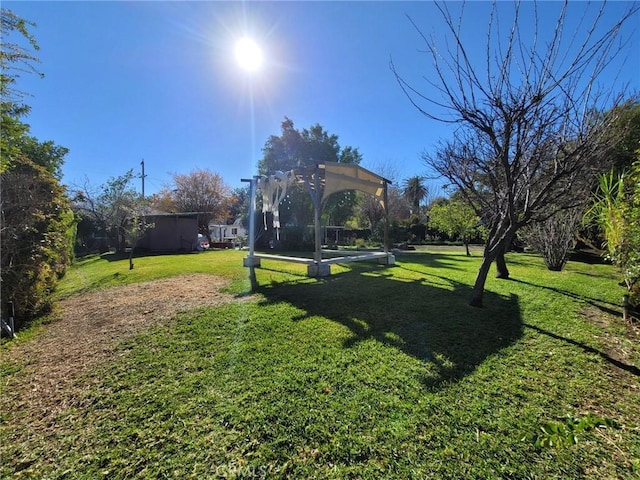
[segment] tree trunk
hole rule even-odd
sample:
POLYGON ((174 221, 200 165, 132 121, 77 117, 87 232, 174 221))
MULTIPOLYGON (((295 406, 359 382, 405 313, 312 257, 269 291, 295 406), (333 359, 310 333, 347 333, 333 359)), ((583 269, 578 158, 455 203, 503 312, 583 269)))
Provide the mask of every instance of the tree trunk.
POLYGON ((132 247, 130 251, 129 260, 129 269, 132 270, 134 269, 133 256, 134 251, 134 247, 132 247))
POLYGON ((464 242, 464 243, 466 250, 466 256, 471 256, 469 248, 469 246, 468 242, 464 242))
POLYGON ((515 234, 515 229, 512 227, 510 227, 511 232, 506 234, 502 242, 502 244, 498 250, 496 258, 496 278, 505 279, 509 279, 510 274, 506 263, 505 256, 506 253, 510 247, 515 234))
MULTIPOLYGON (((508 278, 509 273, 506 264, 504 256, 506 250, 510 244, 513 237, 513 233, 505 233, 501 240, 492 245, 490 241, 488 240, 484 250, 483 259, 477 275, 473 290, 472 297, 470 305, 476 307, 483 307, 483 296, 486 279, 492 263, 495 259, 498 270, 497 278, 508 278), (499 276, 505 274, 507 276, 499 276)), ((502 237, 495 232, 494 238, 502 237)))
POLYGON ((509 279, 509 271, 507 267, 505 257, 505 253, 508 247, 506 243, 499 251, 496 257, 496 278, 505 279, 509 279))
POLYGON ((483 307, 483 298, 484 288, 486 280, 493 258, 489 257, 485 249, 485 253, 483 257, 483 260, 479 269, 473 289, 472 298, 469 305, 476 307, 483 307))
POLYGON ((126 240, 124 235, 121 229, 119 228, 118 227, 116 235, 117 241, 117 253, 124 253, 126 248, 126 240))

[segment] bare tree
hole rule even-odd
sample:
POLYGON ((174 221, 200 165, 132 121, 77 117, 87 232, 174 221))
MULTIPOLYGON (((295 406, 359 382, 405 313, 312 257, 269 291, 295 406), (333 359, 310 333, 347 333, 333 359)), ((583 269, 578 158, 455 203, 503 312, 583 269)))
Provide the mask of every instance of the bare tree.
MULTIPOLYGON (((383 222, 385 218, 385 210, 378 199, 369 194, 361 194, 359 203, 357 209, 357 214, 363 224, 368 224, 373 232, 382 228, 383 222)), ((387 196, 387 216, 390 221, 399 220, 409 217, 411 206, 401 190, 393 186, 389 186, 387 196)))
MULTIPOLYGON (((387 179, 392 183, 388 187, 387 210, 387 216, 390 221, 407 218, 410 214, 410 210, 411 206, 401 190, 397 187, 399 175, 397 165, 389 161, 384 162, 377 162, 370 166, 370 170, 387 179)), ((369 226, 373 232, 380 229, 385 216, 385 211, 379 200, 370 195, 358 193, 358 205, 356 209, 356 214, 362 224, 369 226)))
POLYGON ((199 221, 199 232, 210 238, 209 221, 225 221, 227 216, 232 193, 220 175, 207 169, 199 169, 186 174, 173 174, 173 181, 171 186, 165 188, 152 199, 151 206, 154 208, 168 210, 172 212, 196 212, 201 213, 199 221))
POLYGON ((582 219, 583 211, 581 208, 559 210, 556 214, 543 221, 529 224, 523 228, 523 232, 525 241, 541 254, 549 270, 554 271, 561 271, 568 260, 570 250, 575 246, 578 229, 582 219))
POLYGON ((507 30, 503 28, 498 11, 506 4, 494 3, 489 17, 485 53, 480 62, 463 40, 464 4, 458 17, 452 14, 447 3, 436 3, 452 42, 442 51, 435 40, 424 35, 412 20, 433 63, 433 70, 427 81, 434 93, 424 94, 402 77, 392 62, 391 68, 404 92, 416 108, 429 118, 458 125, 452 139, 443 143, 435 154, 424 154, 425 163, 457 188, 479 215, 488 230, 483 259, 474 286, 471 305, 482 306, 484 287, 491 263, 495 260, 499 277, 508 277, 504 254, 519 228, 532 222, 545 220, 560 209, 570 208, 584 203, 595 173, 603 169, 603 152, 611 142, 609 125, 613 120, 610 115, 597 112, 612 112, 621 99, 597 90, 596 81, 626 45, 620 38, 622 25, 640 9, 633 4, 614 25, 603 27, 605 3, 592 15, 587 4, 577 30, 564 31, 570 8, 576 8, 566 1, 560 7, 556 24, 550 38, 543 38, 537 3, 515 3, 507 30))

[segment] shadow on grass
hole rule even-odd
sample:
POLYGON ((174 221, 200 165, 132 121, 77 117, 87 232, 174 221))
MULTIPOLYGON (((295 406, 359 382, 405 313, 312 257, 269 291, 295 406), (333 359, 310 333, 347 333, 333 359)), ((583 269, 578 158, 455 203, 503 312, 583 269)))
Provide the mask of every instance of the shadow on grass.
POLYGON ((467 306, 472 288, 445 276, 419 272, 422 276, 398 266, 392 268, 360 264, 352 266, 350 271, 314 281, 290 280, 259 285, 253 272, 252 276, 256 291, 264 296, 266 303, 287 302, 305 311, 293 321, 301 321, 314 316, 320 316, 345 325, 352 333, 344 342, 344 348, 352 348, 360 342, 372 339, 395 348, 428 364, 423 382, 429 387, 437 387, 444 383, 459 380, 470 373, 487 358, 517 340, 523 334, 518 296, 501 297, 491 292, 485 292, 485 308, 479 309, 467 306))
POLYGON ((571 298, 577 300, 582 301, 596 308, 605 313, 622 318, 622 313, 621 306, 619 309, 609 308, 618 306, 616 305, 604 300, 586 296, 565 290, 535 283, 513 278, 509 278, 508 280, 514 282, 551 291, 571 298))
POLYGON ((524 326, 547 336, 578 347, 586 352, 594 354, 611 364, 636 376, 640 376, 640 369, 634 365, 627 364, 613 357, 608 354, 588 345, 566 337, 557 334, 533 325, 528 324, 524 324, 524 326))
POLYGON ((583 263, 594 265, 598 265, 611 264, 601 254, 593 251, 587 250, 575 250, 570 253, 569 258, 570 261, 578 262, 583 263))
POLYGON ((462 270, 465 268, 460 264, 462 264, 482 258, 477 256, 473 256, 467 257, 464 253, 457 255, 453 255, 449 253, 435 253, 431 252, 427 253, 419 252, 400 252, 396 254, 396 259, 400 261, 405 260, 409 261, 411 263, 416 263, 427 268, 448 268, 458 270, 462 270))

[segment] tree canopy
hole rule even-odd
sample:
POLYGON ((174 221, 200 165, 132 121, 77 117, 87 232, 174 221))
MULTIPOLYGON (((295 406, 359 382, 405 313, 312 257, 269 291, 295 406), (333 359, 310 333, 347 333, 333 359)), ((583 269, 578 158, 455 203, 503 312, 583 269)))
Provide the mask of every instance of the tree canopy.
POLYGON ((271 135, 263 148, 263 157, 259 163, 259 174, 269 175, 277 171, 287 171, 299 167, 312 166, 319 163, 330 162, 352 163, 359 164, 361 160, 361 156, 357 149, 349 146, 342 148, 339 144, 337 135, 328 133, 321 125, 317 124, 301 130, 295 129, 293 121, 286 117, 281 124, 281 136, 271 135))
POLYGON ((34 64, 39 61, 33 52, 38 50, 38 45, 29 31, 33 24, 3 8, 1 12, 2 42, 0 53, 0 113, 1 117, 0 136, 0 194, 1 206, 0 229, 1 257, 0 297, 6 301, 14 301, 18 323, 44 312, 51 305, 53 289, 73 257, 72 247, 75 231, 75 221, 65 190, 60 184, 61 167, 68 150, 51 141, 41 142, 31 136, 29 126, 20 119, 29 112, 29 108, 23 101, 25 94, 18 89, 20 73, 37 73, 34 64), (20 41, 27 44, 24 48, 20 41))
POLYGON ((453 238, 458 238, 464 243, 466 251, 466 255, 470 257, 469 245, 470 241, 479 235, 480 223, 480 219, 472 208, 468 204, 461 200, 457 199, 436 204, 432 206, 429 212, 429 225, 453 238))
POLYGON ((77 190, 74 199, 74 208, 80 217, 85 217, 91 220, 97 227, 99 233, 103 233, 108 236, 118 252, 124 252, 128 242, 134 242, 130 246, 134 247, 137 239, 137 232, 142 232, 144 229, 141 223, 145 213, 146 202, 132 184, 134 177, 133 170, 129 170, 123 175, 111 178, 104 184, 97 187, 92 187, 87 180, 82 188, 77 190))
POLYGON ((635 95, 614 110, 611 115, 615 120, 612 126, 615 132, 613 135, 616 140, 608 153, 612 158, 616 172, 621 173, 630 168, 637 159, 637 150, 640 145, 640 97, 635 95))
MULTIPOLYGON (((281 134, 277 136, 271 135, 263 148, 263 157, 259 163, 259 174, 264 175, 271 175, 278 171, 283 172, 302 167, 307 167, 327 162, 333 162, 353 164, 360 164, 362 157, 357 148, 349 146, 341 147, 337 135, 328 133, 321 125, 317 124, 298 131, 291 120, 285 117, 281 125, 281 134)), ((313 222, 313 208, 307 192, 301 187, 294 187, 289 190, 280 207, 280 221, 282 225, 293 223, 304 226, 313 222)), ((356 193, 352 191, 345 191, 334 194, 328 199, 323 207, 323 214, 325 221, 335 225, 342 225, 353 216, 356 199, 356 193)))
POLYGON ((173 173, 172 178, 172 183, 151 199, 151 206, 158 210, 172 213, 179 212, 186 213, 195 212, 202 213, 199 217, 199 232, 209 237, 209 225, 210 221, 221 222, 226 222, 229 212, 229 206, 232 195, 231 189, 226 184, 220 175, 207 169, 198 169, 186 174, 173 173))
POLYGON ((424 183, 424 176, 413 176, 405 179, 403 187, 403 193, 411 205, 413 214, 419 214, 420 204, 429 194, 429 189, 424 183))

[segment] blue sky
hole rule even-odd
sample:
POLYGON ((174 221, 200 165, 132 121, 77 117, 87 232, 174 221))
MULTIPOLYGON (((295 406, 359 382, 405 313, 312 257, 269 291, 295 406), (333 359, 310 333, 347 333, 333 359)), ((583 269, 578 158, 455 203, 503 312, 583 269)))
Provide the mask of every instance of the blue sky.
MULTIPOLYGON (((154 193, 171 180, 171 174, 206 168, 219 173, 231 187, 242 186, 240 179, 252 176, 268 135, 280 134, 280 124, 286 115, 301 129, 317 123, 338 136, 340 145, 357 147, 363 156, 363 166, 376 171, 388 164, 400 180, 426 172, 420 155, 450 136, 453 127, 425 118, 408 102, 389 67, 391 57, 400 73, 426 93, 431 93, 423 78, 434 74, 420 37, 407 18, 408 14, 425 34, 440 36, 443 22, 432 2, 3 2, 3 6, 38 25, 32 30, 40 46, 40 69, 46 78, 22 74, 18 87, 33 95, 26 100, 33 110, 26 120, 38 140, 51 140, 70 149, 63 170, 65 184, 81 184, 86 176, 94 186, 131 169, 140 174, 140 161, 145 159, 146 193, 154 193), (236 39, 249 35, 262 47, 266 63, 251 75, 239 68, 232 53, 236 39)), ((614 64, 602 83, 616 90, 626 82, 632 90, 640 91, 640 16, 636 15, 623 32, 633 40, 625 47, 625 65, 614 64)), ((466 6, 464 30, 468 47, 482 60, 490 3, 473 1, 466 6)), ((555 25, 559 3, 540 2, 541 24, 548 34, 555 25)), ((609 25, 630 5, 629 1, 609 3, 603 25, 609 25)), ((587 4, 573 1, 570 22, 580 17, 587 4)), ((500 2, 500 9, 512 10, 511 2, 500 2)), ((451 9, 459 8, 459 3, 448 3, 451 9)))

